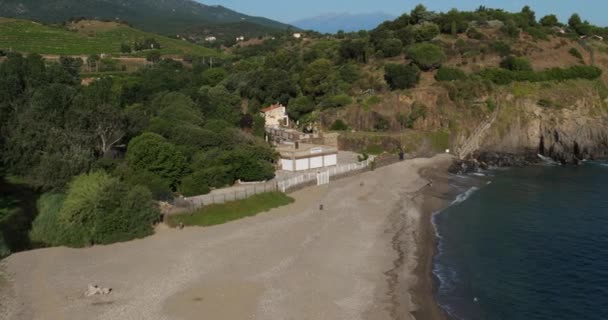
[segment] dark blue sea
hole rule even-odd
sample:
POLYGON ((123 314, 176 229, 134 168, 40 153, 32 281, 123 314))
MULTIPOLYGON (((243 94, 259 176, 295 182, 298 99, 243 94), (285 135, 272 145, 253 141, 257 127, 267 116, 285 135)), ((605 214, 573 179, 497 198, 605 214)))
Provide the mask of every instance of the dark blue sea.
POLYGON ((438 251, 434 261, 434 273, 438 281, 437 300, 451 319, 501 319, 544 320, 567 319, 608 320, 608 163, 588 162, 580 166, 542 166, 485 172, 485 176, 452 176, 452 183, 461 195, 450 207, 434 216, 434 223, 438 238, 438 251))

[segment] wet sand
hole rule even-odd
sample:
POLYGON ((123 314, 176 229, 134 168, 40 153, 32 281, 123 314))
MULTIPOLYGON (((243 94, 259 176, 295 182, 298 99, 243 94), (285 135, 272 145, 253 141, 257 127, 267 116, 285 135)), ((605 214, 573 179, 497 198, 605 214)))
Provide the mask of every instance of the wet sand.
POLYGON ((443 319, 432 297, 433 284, 430 274, 434 238, 430 221, 431 209, 443 205, 434 195, 446 187, 437 176, 431 188, 419 172, 427 168, 422 174, 444 172, 451 160, 450 156, 443 155, 430 159, 413 159, 333 182, 329 185, 309 188, 294 193, 295 203, 266 213, 214 227, 159 230, 154 236, 130 242, 82 249, 50 248, 14 254, 5 261, 9 287, 2 299, 5 303, 0 318, 13 319, 308 319, 414 319, 443 319), (85 298, 83 293, 89 283, 113 288, 109 296, 85 298), (319 210, 319 204, 324 204, 324 210, 319 210))

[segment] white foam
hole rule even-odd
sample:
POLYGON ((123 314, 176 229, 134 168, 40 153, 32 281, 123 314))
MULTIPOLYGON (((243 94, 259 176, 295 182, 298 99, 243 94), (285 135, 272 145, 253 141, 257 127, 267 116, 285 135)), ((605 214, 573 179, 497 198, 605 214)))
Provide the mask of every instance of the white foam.
POLYGON ((456 198, 451 204, 451 205, 455 205, 461 203, 465 201, 473 194, 480 189, 476 187, 471 187, 471 188, 466 191, 466 192, 459 194, 456 198))
POLYGON ((474 173, 473 174, 473 175, 483 177, 487 176, 486 175, 482 173, 476 172, 474 173))

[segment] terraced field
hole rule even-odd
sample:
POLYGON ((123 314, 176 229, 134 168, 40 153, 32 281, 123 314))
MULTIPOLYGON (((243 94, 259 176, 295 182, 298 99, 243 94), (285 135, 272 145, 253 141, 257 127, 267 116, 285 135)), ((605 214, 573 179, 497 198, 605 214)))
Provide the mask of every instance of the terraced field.
POLYGON ((192 44, 188 42, 145 32, 114 22, 82 21, 69 27, 50 26, 26 20, 0 18, 0 49, 8 49, 19 52, 30 53, 65 55, 98 54, 104 53, 111 54, 120 53, 120 48, 122 43, 132 44, 137 41, 142 41, 147 38, 154 38, 162 45, 161 54, 166 55, 179 55, 190 54, 210 57, 221 55, 217 51, 192 44))

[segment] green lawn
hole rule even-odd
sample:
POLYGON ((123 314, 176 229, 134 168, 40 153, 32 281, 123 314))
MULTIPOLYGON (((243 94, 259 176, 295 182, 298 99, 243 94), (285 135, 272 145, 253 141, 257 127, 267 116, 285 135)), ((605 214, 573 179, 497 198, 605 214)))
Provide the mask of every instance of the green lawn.
POLYGON ((147 38, 154 38, 162 45, 161 53, 178 55, 191 54, 210 57, 222 55, 219 52, 181 40, 173 39, 167 37, 138 30, 125 25, 116 24, 106 27, 79 32, 56 26, 50 26, 26 20, 0 18, 0 49, 11 49, 18 52, 31 53, 65 55, 80 55, 105 53, 110 54, 118 54, 122 43, 132 44, 136 41, 142 41, 147 38))
POLYGON ((280 192, 270 192, 256 195, 246 199, 230 202, 224 204, 207 206, 200 209, 191 214, 182 214, 169 217, 169 225, 176 226, 181 222, 187 226, 209 226, 221 224, 248 216, 252 216, 265 211, 292 203, 294 199, 280 192))

